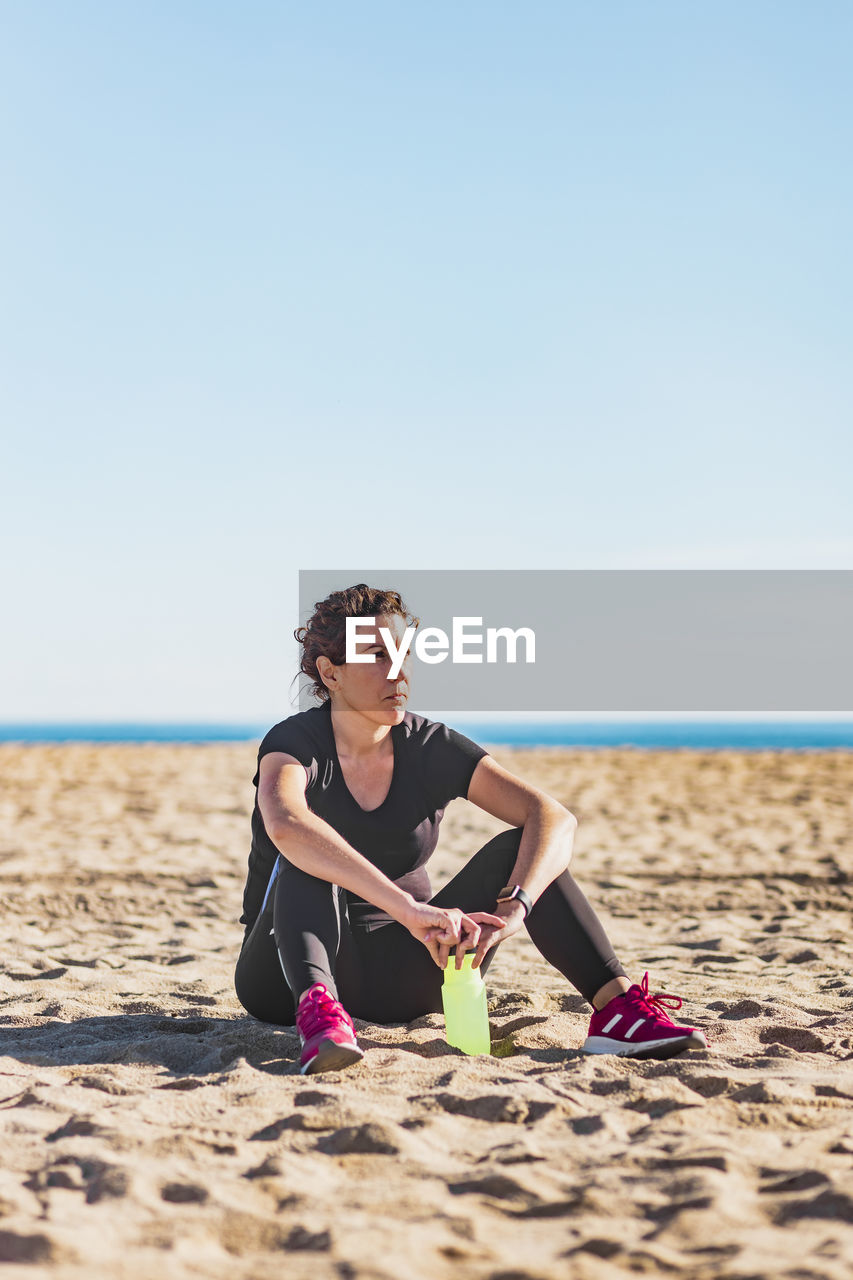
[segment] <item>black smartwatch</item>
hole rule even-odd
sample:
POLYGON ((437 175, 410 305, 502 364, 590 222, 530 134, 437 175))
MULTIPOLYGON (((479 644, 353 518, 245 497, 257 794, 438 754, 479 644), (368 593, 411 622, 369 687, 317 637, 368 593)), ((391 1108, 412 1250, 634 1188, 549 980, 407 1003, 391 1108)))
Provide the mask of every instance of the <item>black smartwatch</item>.
POLYGON ((525 919, 529 916, 533 903, 529 895, 518 885, 506 885, 500 892, 497 898, 497 902, 504 902, 513 900, 517 900, 522 904, 525 914, 525 919))

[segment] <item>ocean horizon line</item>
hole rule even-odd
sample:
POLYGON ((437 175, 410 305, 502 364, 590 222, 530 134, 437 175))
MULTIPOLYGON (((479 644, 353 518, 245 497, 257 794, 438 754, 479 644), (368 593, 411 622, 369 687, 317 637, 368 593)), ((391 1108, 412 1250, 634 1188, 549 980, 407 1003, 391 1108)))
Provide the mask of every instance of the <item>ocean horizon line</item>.
MULTIPOLYGON (((605 748, 625 746, 656 750, 681 749, 798 750, 853 749, 853 717, 841 720, 816 716, 808 719, 746 718, 639 718, 627 715, 619 718, 486 718, 481 716, 432 713, 429 718, 440 719, 466 736, 497 746, 605 748)), ((80 720, 50 721, 22 720, 0 723, 0 743, 28 745, 95 744, 193 744, 260 741, 273 722, 248 721, 80 720)))

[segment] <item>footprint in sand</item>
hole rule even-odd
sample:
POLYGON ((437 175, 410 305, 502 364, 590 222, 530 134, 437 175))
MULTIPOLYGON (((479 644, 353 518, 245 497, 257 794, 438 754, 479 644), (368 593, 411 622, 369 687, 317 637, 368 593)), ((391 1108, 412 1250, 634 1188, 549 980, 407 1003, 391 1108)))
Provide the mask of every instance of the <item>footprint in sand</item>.
POLYGON ((367 1154, 396 1155, 401 1153, 403 1145, 395 1132, 390 1126, 376 1122, 371 1122, 364 1124, 345 1127, 334 1132, 319 1141, 317 1145, 318 1149, 328 1154, 367 1154))
POLYGON ((318 1252, 328 1252, 332 1246, 332 1240, 331 1233, 327 1230, 313 1232, 303 1226, 294 1226, 287 1235, 284 1245, 284 1249, 291 1252, 301 1251, 318 1252))
POLYGON ((806 1028, 778 1025, 762 1028, 759 1037, 762 1044, 780 1044, 799 1053, 826 1052, 828 1047, 827 1042, 819 1036, 806 1028))
POLYGON ((214 1024, 212 1020, 197 1018, 182 1018, 178 1016, 159 1019, 154 1025, 154 1030, 168 1034, 186 1034, 195 1036, 202 1035, 214 1029, 214 1024))
POLYGON ((853 1223, 853 1196, 836 1190, 830 1187, 826 1187, 814 1197, 794 1200, 779 1207, 772 1216, 776 1225, 784 1226, 788 1223, 810 1219, 827 1220, 838 1222, 853 1223))
POLYGON ((222 1213, 217 1232, 222 1247, 234 1257, 243 1258, 248 1253, 258 1251, 276 1253, 301 1251, 316 1252, 327 1252, 332 1246, 332 1236, 328 1230, 313 1231, 304 1225, 300 1224, 287 1228, 277 1222, 238 1210, 229 1209, 222 1213))
POLYGON ((59 1108, 52 1107, 40 1093, 35 1089, 27 1087, 23 1091, 6 1098, 0 1104, 0 1109, 9 1110, 37 1105, 42 1106, 47 1106, 54 1110, 59 1108))
POLYGON ((548 1015, 541 1015, 526 1013, 511 1018, 504 1023, 492 1018, 491 1025, 492 1038, 504 1038, 510 1036, 517 1031, 530 1026, 543 1024, 549 1020, 548 1015))
POLYGON ((345 1129, 353 1124, 354 1118, 351 1112, 337 1101, 323 1095, 316 1095, 323 1100, 315 1106, 309 1105, 297 1112, 283 1117, 257 1131, 250 1136, 250 1141, 275 1141, 288 1131, 309 1132, 325 1132, 345 1129))
POLYGON ((495 1199, 514 1202, 521 1202, 526 1206, 541 1203, 541 1198, 527 1189, 515 1179, 503 1174, 490 1173, 481 1176, 471 1177, 447 1184, 452 1195, 476 1194, 495 1199))
POLYGON ((759 1194, 775 1194, 810 1190, 818 1186, 825 1187, 831 1182, 828 1176, 814 1169, 807 1169, 799 1171, 794 1171, 763 1167, 759 1170, 760 1178, 766 1179, 772 1178, 776 1180, 759 1187, 759 1194))
MULTIPOLYGON (((489 1095, 467 1098, 447 1093, 442 1093, 435 1096, 435 1101, 442 1110, 453 1115, 461 1115, 490 1123, 498 1122, 516 1124, 523 1123, 531 1118, 531 1104, 526 1100, 512 1095, 489 1095)), ((556 1104, 542 1103, 540 1115, 555 1108, 556 1104)))
POLYGON ((708 1168, 728 1173, 730 1163, 727 1154, 712 1151, 710 1152, 700 1152, 687 1156, 654 1157, 644 1163, 645 1167, 651 1169, 672 1172, 693 1169, 703 1169, 708 1168))
POLYGON ((346 1129, 352 1126, 354 1116, 344 1108, 338 1105, 305 1110, 283 1119, 281 1123, 281 1131, 292 1130, 306 1132, 326 1132, 346 1129))
POLYGON ((328 1105, 337 1101, 336 1095, 332 1093, 324 1093, 318 1090, 304 1090, 295 1094, 292 1101, 294 1106, 307 1106, 328 1105))
POLYGON ((130 1175, 125 1168, 87 1157, 61 1156, 45 1167, 33 1173, 24 1185, 37 1192, 42 1192, 55 1188, 84 1191, 86 1203, 94 1204, 104 1199, 119 1199, 127 1195, 131 1185, 130 1175))
POLYGON ((51 1143, 70 1137, 112 1137, 112 1131, 100 1125, 85 1117, 72 1117, 64 1125, 47 1135, 44 1140, 51 1143))
POLYGON ((728 1076, 710 1074, 706 1075, 685 1075, 681 1076, 682 1082, 690 1089, 704 1098, 716 1097, 726 1093, 730 1086, 728 1076))
POLYGON ((506 1165, 534 1163, 547 1159, 544 1155, 530 1147, 526 1142, 519 1141, 495 1145, 487 1154, 478 1157, 477 1164, 492 1160, 499 1164, 506 1165))
POLYGON ((242 1176, 248 1180, 266 1179, 279 1177, 283 1175, 284 1169, 281 1160, 274 1156, 268 1156, 260 1165, 254 1166, 245 1172, 242 1176))
POLYGON ((736 1090, 731 1096, 733 1100, 739 1103, 759 1103, 784 1106, 809 1103, 813 1101, 813 1091, 810 1086, 804 1084, 800 1085, 781 1080, 762 1080, 736 1090))
POLYGON ((194 1203, 198 1204, 203 1203, 209 1198, 209 1193, 206 1188, 194 1183, 169 1182, 162 1187, 160 1193, 162 1199, 168 1203, 183 1204, 194 1203))
POLYGON ((87 1187, 86 1196, 86 1203, 93 1204, 105 1199, 119 1199, 127 1195, 131 1185, 131 1180, 127 1171, 119 1167, 109 1165, 104 1167, 102 1171, 94 1177, 87 1187))
POLYGON ((737 1020, 762 1016, 765 1012, 764 1007, 755 1000, 747 999, 742 999, 732 1004, 727 1004, 723 1002, 715 1002, 707 1007, 720 1011, 720 1019, 737 1020))
POLYGON ((0 1262, 30 1264, 48 1264, 66 1260, 71 1261, 72 1257, 67 1249, 59 1246, 47 1235, 41 1232, 29 1233, 8 1230, 0 1230, 0 1262))
POLYGON ((35 972, 18 972, 9 970, 5 971, 4 976, 20 982, 37 982, 43 980, 50 980, 57 979, 65 975, 68 971, 67 967, 62 966, 35 972))
POLYGON ((601 1237, 594 1237, 568 1251, 565 1256, 571 1256, 578 1253, 588 1253, 598 1258, 609 1259, 624 1251, 624 1246, 621 1242, 601 1237))

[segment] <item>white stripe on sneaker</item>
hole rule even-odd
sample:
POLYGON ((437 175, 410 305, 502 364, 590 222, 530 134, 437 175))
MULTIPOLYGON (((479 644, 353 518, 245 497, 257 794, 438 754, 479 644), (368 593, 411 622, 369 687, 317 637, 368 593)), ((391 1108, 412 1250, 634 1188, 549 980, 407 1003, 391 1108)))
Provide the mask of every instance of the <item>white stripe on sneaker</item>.
POLYGON ((602 1030, 603 1035, 609 1033, 621 1019, 623 1015, 617 1014, 606 1024, 602 1030))
POLYGON ((640 1018, 635 1022, 625 1034, 625 1040, 630 1039, 640 1026, 644 1024, 647 1018, 640 1018))

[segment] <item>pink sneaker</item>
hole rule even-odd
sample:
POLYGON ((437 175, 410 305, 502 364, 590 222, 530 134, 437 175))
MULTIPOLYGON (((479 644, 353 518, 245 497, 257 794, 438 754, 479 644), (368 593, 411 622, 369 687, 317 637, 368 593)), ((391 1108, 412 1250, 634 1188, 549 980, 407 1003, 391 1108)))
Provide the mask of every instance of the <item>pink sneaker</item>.
POLYGON ((663 1059, 671 1057, 689 1048, 704 1048, 708 1046, 704 1034, 698 1029, 674 1024, 665 1009, 678 1010, 682 1004, 681 998, 659 993, 649 996, 648 973, 644 973, 641 985, 633 984, 628 991, 610 1000, 604 1008, 593 1013, 587 1038, 581 1049, 587 1053, 663 1059))
POLYGON ((334 999, 322 983, 316 983, 303 994, 296 1012, 296 1023, 301 1043, 300 1074, 307 1074, 343 1068, 361 1059, 364 1055, 357 1043, 352 1020, 338 1001, 334 999))

